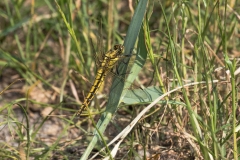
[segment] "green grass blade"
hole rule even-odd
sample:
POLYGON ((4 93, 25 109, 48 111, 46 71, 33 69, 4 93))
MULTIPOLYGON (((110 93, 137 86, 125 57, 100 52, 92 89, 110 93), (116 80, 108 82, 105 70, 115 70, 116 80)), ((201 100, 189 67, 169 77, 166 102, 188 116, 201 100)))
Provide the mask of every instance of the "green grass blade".
MULTIPOLYGON (((109 99, 106 109, 106 110, 102 116, 101 117, 97 124, 97 129, 94 133, 95 136, 93 138, 88 147, 81 158, 81 160, 83 160, 87 159, 93 148, 96 144, 98 140, 102 136, 99 136, 99 132, 102 134, 105 130, 111 119, 114 112, 116 112, 121 97, 119 93, 123 92, 124 87, 124 83, 118 78, 114 78, 109 99)), ((124 55, 131 55, 138 35, 142 24, 143 18, 145 14, 147 6, 148 1, 147 0, 143 0, 138 3, 138 4, 133 17, 127 33, 127 35, 124 44, 125 50, 124 55)), ((125 64, 120 64, 118 68, 118 70, 120 74, 121 75, 125 74, 127 69, 127 65, 125 64)), ((128 62, 124 62, 128 63, 130 58, 126 58, 128 62)))
MULTIPOLYGON (((56 4, 59 12, 62 17, 63 20, 69 32, 69 33, 73 39, 76 45, 79 55, 80 58, 82 63, 84 63, 84 59, 81 51, 81 47, 80 43, 81 45, 80 40, 79 42, 76 36, 75 32, 72 26, 71 22, 72 21, 68 22, 64 13, 61 8, 57 2, 56 0, 55 2, 56 4)), ((68 13, 71 14, 71 12, 68 13)))

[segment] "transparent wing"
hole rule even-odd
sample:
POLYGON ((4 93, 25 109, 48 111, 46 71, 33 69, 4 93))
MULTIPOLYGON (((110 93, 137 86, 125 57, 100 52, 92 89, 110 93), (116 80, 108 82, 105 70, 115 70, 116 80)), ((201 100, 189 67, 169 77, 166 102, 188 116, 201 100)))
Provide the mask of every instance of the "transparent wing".
POLYGON ((102 22, 100 22, 99 27, 98 31, 99 29, 99 35, 97 37, 97 51, 98 49, 97 55, 96 57, 99 62, 101 63, 103 60, 105 56, 105 52, 103 40, 102 26, 102 22))
POLYGON ((103 43, 104 43, 103 40, 102 30, 101 21, 97 30, 92 38, 93 38, 95 39, 90 39, 91 43, 91 48, 92 54, 95 60, 96 68, 98 69, 100 65, 104 58, 106 52, 105 51, 103 43))
MULTIPOLYGON (((147 104, 151 103, 156 99, 163 94, 161 87, 155 86, 151 86, 149 87, 144 89, 140 89, 128 90, 125 96, 123 97, 122 102, 128 105, 143 104, 147 104)), ((186 104, 182 102, 174 100, 168 100, 170 101, 162 100, 157 103, 165 103, 179 105, 186 106, 186 104)))
POLYGON ((96 66, 97 68, 100 64, 100 63, 97 52, 94 46, 92 39, 90 39, 91 43, 91 48, 92 54, 94 58, 96 66))
POLYGON ((163 94, 163 93, 160 87, 152 86, 144 89, 138 89, 128 90, 125 96, 123 97, 122 102, 126 104, 132 105, 133 104, 146 103, 150 103, 152 102, 157 98, 163 94))

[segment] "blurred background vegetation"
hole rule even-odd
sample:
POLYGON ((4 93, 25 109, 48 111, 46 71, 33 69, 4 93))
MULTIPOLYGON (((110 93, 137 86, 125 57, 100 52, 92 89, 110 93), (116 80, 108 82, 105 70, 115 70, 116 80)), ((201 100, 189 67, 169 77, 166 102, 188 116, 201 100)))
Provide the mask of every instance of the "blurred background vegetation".
MULTIPOLYGON (((106 51, 112 48, 114 44, 123 44, 137 1, 103 0, 58 0, 57 2, 66 17, 66 20, 75 33, 76 39, 70 36, 68 29, 54 1, 14 0, 2 0, 0 4, 0 107, 1 116, 0 156, 4 159, 77 159, 81 156, 89 142, 94 127, 87 116, 83 116, 81 120, 70 121, 71 117, 78 109, 94 80, 96 67, 94 56, 94 51, 106 51)), ((204 1, 186 1, 168 0, 166 1, 149 1, 148 8, 144 22, 149 30, 145 28, 148 35, 148 52, 154 55, 155 63, 149 58, 138 77, 136 86, 161 86, 166 92, 187 83, 204 81, 213 83, 202 85, 197 85, 182 92, 176 92, 168 96, 167 100, 175 100, 182 103, 165 103, 156 105, 146 116, 142 118, 123 144, 121 145, 117 158, 128 159, 146 158, 175 159, 237 159, 238 154, 239 122, 238 85, 237 74, 238 62, 240 54, 240 2, 234 0, 204 1), (195 122, 191 122, 191 113, 197 114, 195 122), (222 82, 215 85, 213 79, 222 82), (236 63, 236 67, 229 62, 236 63), (231 69, 231 80, 229 79, 231 69)), ((130 105, 125 105, 117 112, 115 117, 105 133, 106 141, 113 139, 147 104, 130 105)), ((94 100, 93 108, 94 112, 105 106, 110 86, 107 82, 94 100)), ((96 151, 102 148, 100 144, 95 147, 96 151)), ((98 121, 99 115, 93 117, 98 121)), ((103 157, 105 153, 101 153, 103 157)))

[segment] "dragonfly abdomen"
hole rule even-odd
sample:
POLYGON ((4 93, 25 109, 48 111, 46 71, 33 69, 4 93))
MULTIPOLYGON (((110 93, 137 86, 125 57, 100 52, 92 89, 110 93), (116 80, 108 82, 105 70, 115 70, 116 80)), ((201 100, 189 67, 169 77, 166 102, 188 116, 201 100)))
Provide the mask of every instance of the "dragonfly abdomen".
POLYGON ((82 111, 85 110, 85 109, 90 103, 98 90, 102 84, 106 76, 106 73, 103 73, 99 68, 99 72, 98 70, 96 77, 92 86, 88 94, 85 98, 85 99, 80 108, 78 112, 77 111, 77 115, 81 115, 82 111))

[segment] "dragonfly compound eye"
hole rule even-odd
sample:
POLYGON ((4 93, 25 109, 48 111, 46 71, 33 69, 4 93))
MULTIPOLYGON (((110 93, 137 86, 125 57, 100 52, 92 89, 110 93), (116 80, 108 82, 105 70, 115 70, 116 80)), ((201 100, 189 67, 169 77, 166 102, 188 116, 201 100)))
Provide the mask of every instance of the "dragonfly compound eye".
POLYGON ((117 51, 122 52, 124 48, 124 46, 120 44, 116 45, 114 45, 114 50, 119 50, 117 51))

